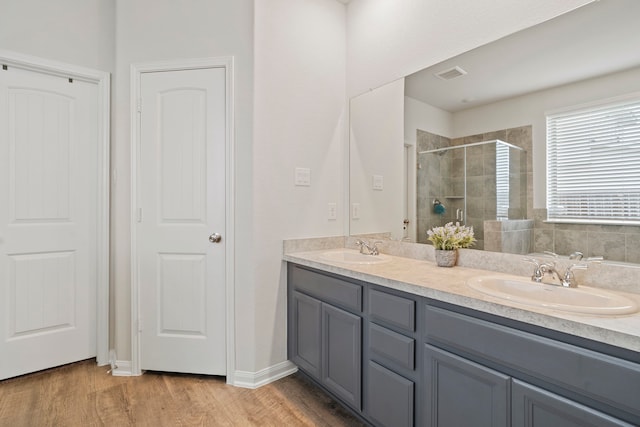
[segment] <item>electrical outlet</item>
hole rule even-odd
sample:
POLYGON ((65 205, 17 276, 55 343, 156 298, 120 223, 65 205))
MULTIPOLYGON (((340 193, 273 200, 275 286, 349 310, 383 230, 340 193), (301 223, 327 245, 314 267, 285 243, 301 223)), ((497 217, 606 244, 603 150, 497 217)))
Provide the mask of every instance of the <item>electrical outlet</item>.
POLYGON ((328 203, 328 220, 336 220, 337 218, 337 204, 335 203, 328 203))

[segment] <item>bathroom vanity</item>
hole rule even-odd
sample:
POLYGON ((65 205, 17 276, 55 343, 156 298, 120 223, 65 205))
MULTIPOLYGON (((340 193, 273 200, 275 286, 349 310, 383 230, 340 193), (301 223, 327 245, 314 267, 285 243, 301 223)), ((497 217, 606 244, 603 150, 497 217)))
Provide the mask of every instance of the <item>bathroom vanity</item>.
POLYGON ((318 252, 287 254, 288 290, 289 358, 305 374, 364 420, 375 426, 619 426, 640 425, 640 338, 640 315, 619 316, 615 318, 554 314, 494 301, 477 294, 463 285, 466 278, 487 272, 465 268, 442 269, 429 262, 393 257, 386 263, 367 265, 326 261, 318 252))

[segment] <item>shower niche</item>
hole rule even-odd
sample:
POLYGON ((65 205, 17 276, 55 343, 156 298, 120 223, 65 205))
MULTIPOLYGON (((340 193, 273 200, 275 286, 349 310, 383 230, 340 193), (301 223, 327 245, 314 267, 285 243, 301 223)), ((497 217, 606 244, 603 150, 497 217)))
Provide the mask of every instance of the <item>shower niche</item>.
POLYGON ((527 220, 527 186, 526 153, 524 149, 500 140, 492 140, 421 151, 417 152, 417 208, 418 242, 427 243, 426 231, 432 227, 444 225, 448 222, 458 222, 473 227, 477 242, 473 248, 495 251, 526 254, 531 251, 533 236, 533 220, 527 220))

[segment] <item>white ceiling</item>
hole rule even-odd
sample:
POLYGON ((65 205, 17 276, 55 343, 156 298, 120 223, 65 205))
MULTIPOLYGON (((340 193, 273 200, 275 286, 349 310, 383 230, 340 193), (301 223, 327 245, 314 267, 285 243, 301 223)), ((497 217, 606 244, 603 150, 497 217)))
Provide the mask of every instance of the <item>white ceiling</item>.
POLYGON ((453 112, 544 89, 635 67, 640 65, 640 0, 600 0, 546 22, 501 39, 406 77, 406 95, 442 109, 453 112), (447 81, 437 78, 434 74, 458 65, 469 74, 447 81))

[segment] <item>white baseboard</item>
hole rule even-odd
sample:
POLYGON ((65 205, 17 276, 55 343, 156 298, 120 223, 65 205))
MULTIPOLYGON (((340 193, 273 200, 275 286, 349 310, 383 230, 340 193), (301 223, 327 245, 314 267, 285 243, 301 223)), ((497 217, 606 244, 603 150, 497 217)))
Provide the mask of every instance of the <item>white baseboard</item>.
MULTIPOLYGON (((298 367, 289 361, 285 361, 264 369, 257 372, 241 371, 235 371, 233 385, 238 387, 255 389, 297 372, 298 367)), ((131 361, 117 360, 114 367, 110 373, 114 376, 133 376, 131 368, 131 361)))
POLYGON ((131 369, 131 361, 116 360, 115 363, 115 367, 111 370, 112 376, 133 376, 131 369))
POLYGON ((232 385, 244 388, 255 389, 297 372, 298 367, 288 360, 280 363, 256 372, 242 371, 235 371, 234 376, 234 380, 232 385))

